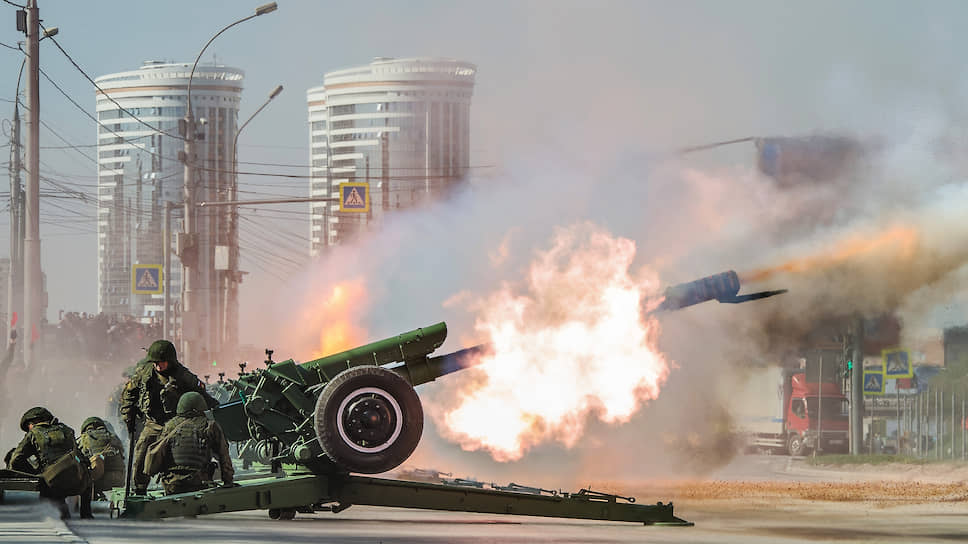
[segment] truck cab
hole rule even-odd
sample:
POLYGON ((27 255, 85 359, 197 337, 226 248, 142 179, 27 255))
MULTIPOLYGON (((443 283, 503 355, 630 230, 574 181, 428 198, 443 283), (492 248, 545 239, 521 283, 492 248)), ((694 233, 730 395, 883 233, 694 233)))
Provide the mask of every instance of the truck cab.
POLYGON ((825 453, 846 453, 849 447, 848 432, 848 401, 836 383, 822 382, 807 382, 805 373, 801 371, 784 372, 783 389, 783 427, 787 452, 791 455, 804 455, 816 449, 825 453))

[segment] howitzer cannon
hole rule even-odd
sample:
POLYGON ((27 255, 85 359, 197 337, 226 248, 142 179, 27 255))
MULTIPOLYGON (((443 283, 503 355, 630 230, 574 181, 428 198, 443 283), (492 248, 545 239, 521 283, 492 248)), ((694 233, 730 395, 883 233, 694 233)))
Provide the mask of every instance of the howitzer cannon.
POLYGON ((356 472, 371 474, 392 470, 406 460, 417 446, 423 430, 423 410, 413 387, 474 364, 487 347, 477 346, 441 356, 428 356, 446 340, 447 326, 443 322, 301 364, 289 360, 273 363, 270 355, 265 369, 242 375, 232 382, 234 397, 212 411, 230 441, 257 441, 265 451, 273 451, 273 461, 300 464, 317 474, 356 472))
POLYGON ((550 494, 523 486, 492 488, 467 480, 437 483, 394 480, 359 476, 351 472, 374 473, 392 470, 408 458, 419 442, 423 427, 423 410, 413 387, 474 365, 488 349, 484 344, 441 356, 430 356, 446 339, 446 324, 440 323, 299 365, 293 360, 273 362, 269 351, 265 369, 240 374, 229 386, 232 399, 212 410, 229 440, 242 441, 272 459, 273 475, 242 480, 239 487, 217 488, 168 496, 128 496, 118 489, 112 491, 113 508, 124 508, 124 516, 143 519, 261 509, 268 510, 271 519, 292 519, 297 512, 331 511, 336 514, 355 504, 475 512, 637 522, 648 524, 692 525, 675 516, 672 504, 639 505, 626 498, 604 494, 593 498, 550 494), (281 470, 283 463, 299 465, 303 468, 281 470))
MULTIPOLYGON (((633 498, 583 490, 572 495, 514 484, 487 488, 475 481, 458 479, 440 484, 371 478, 350 473, 374 474, 389 471, 404 462, 416 448, 423 430, 423 409, 414 387, 476 364, 489 348, 484 344, 440 356, 430 356, 446 339, 447 327, 443 322, 298 365, 293 359, 275 362, 267 349, 266 368, 247 372, 243 363, 238 379, 219 383, 221 404, 211 411, 229 440, 242 443, 240 456, 271 461, 273 476, 243 481, 240 487, 200 491, 163 497, 149 496, 130 497, 114 489, 112 503, 129 517, 152 518, 259 509, 267 509, 273 519, 291 519, 297 511, 329 510, 337 514, 353 504, 636 522, 648 524, 692 525, 674 515, 672 504, 636 505, 633 498), (282 472, 282 463, 300 465, 295 471, 282 472)), ((659 309, 679 309, 709 300, 737 303, 780 294, 781 290, 738 296, 739 276, 733 271, 671 287, 659 309)))

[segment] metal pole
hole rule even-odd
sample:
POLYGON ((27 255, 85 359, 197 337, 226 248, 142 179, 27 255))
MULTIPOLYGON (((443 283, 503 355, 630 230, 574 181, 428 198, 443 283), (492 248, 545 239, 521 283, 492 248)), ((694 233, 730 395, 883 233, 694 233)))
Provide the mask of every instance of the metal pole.
POLYGON ((965 422, 966 416, 966 402, 963 397, 962 404, 962 415, 961 426, 962 434, 962 461, 966 460, 966 453, 965 449, 966 445, 966 434, 965 436, 966 426, 965 422))
POLYGON ((230 28, 253 18, 276 10, 276 2, 257 7, 254 14, 238 20, 226 26, 209 39, 197 55, 188 78, 186 96, 186 112, 184 120, 184 158, 184 213, 182 239, 178 244, 183 267, 182 282, 182 351, 187 361, 197 361, 202 349, 199 334, 202 323, 207 322, 207 316, 199 316, 201 308, 197 290, 200 286, 199 253, 199 235, 197 228, 195 213, 195 190, 194 165, 196 161, 194 141, 196 137, 195 118, 192 110, 191 93, 194 73, 201 58, 209 45, 219 36, 230 28))
POLYGON ((941 421, 943 416, 940 390, 936 390, 935 395, 935 426, 936 448, 936 458, 941 459, 941 446, 943 438, 942 433, 942 425, 941 421))
POLYGON ((917 427, 911 427, 917 430, 914 431, 914 437, 916 441, 914 450, 920 458, 922 452, 921 439, 921 413, 920 409, 921 405, 921 398, 920 387, 917 391, 913 400, 913 412, 912 414, 914 423, 917 427))
POLYGON ((384 221, 386 211, 390 209, 389 201, 390 197, 389 161, 389 132, 384 131, 381 136, 381 183, 382 209, 384 213, 384 221))
POLYGON ((24 243, 24 285, 25 289, 24 314, 24 361, 26 366, 31 367, 36 361, 35 329, 38 336, 41 332, 41 301, 43 286, 41 263, 41 243, 39 229, 39 119, 40 106, 39 91, 39 11, 36 0, 28 0, 27 9, 27 88, 28 108, 26 124, 28 133, 27 145, 26 228, 24 243))
POLYGON ((863 441, 863 417, 864 407, 863 384, 863 322, 862 318, 856 318, 853 327, 853 367, 851 372, 850 419, 852 432, 851 439, 851 453, 855 455, 861 454, 863 441))
POLYGON ((817 429, 817 444, 814 453, 814 457, 820 450, 822 453, 822 422, 823 390, 823 356, 821 352, 818 357, 819 372, 818 373, 818 383, 819 381, 817 404, 818 402, 817 429))
POLYGON ((953 387, 951 394, 951 432, 950 436, 951 440, 951 458, 954 459, 955 455, 954 443, 955 437, 955 392, 953 387))
MULTIPOLYGON (((238 208, 233 206, 227 214, 228 228, 228 238, 227 243, 229 247, 225 312, 223 323, 223 350, 228 350, 234 355, 238 348, 239 292, 239 284, 243 278, 239 269, 240 263, 239 233, 238 229, 239 217, 238 208)), ((226 201, 236 201, 238 188, 238 143, 240 134, 249 123, 277 96, 282 92, 284 86, 278 85, 270 94, 266 100, 237 130, 233 140, 232 150, 233 160, 233 173, 226 201)))
POLYGON ((900 396, 899 387, 898 388, 899 382, 895 378, 896 404, 897 434, 896 437, 896 452, 899 456, 901 453, 901 432, 902 428, 901 423, 900 396))
POLYGON ((923 441, 922 435, 923 425, 923 412, 922 405, 924 396, 919 387, 916 399, 917 434, 917 451, 919 457, 923 458, 924 454, 922 441, 923 441))
POLYGON ((874 451, 875 434, 874 431, 874 421, 877 408, 877 397, 871 397, 872 410, 869 431, 869 448, 868 453, 873 455, 874 451))
POLYGON ((196 230, 195 205, 194 195, 195 189, 193 164, 195 160, 194 149, 194 140, 196 131, 194 117, 191 109, 190 82, 183 133, 184 143, 183 228, 178 245, 179 257, 182 265, 181 338, 181 349, 183 360, 194 361, 197 349, 198 335, 197 303, 195 289, 199 281, 198 258, 198 234, 196 230))
MULTIPOLYGON (((24 270, 23 255, 23 226, 24 216, 22 212, 22 184, 20 174, 22 168, 21 159, 21 143, 19 103, 15 101, 19 98, 19 78, 18 87, 15 99, 14 116, 11 125, 10 152, 10 235, 10 265, 8 277, 7 318, 13 329, 13 319, 15 313, 21 319, 23 300, 23 274, 24 270)), ((8 347, 12 340, 7 334, 6 342, 8 347)))
POLYGON ((171 253, 171 214, 173 206, 173 202, 166 200, 163 229, 163 237, 164 291, 164 307, 163 338, 170 339, 172 322, 171 307, 170 285, 171 253))
POLYGON ((296 197, 292 198, 271 199, 232 201, 224 201, 201 202, 196 205, 199 208, 225 206, 235 206, 254 205, 271 204, 290 203, 327 202, 334 203, 340 200, 338 197, 296 197))

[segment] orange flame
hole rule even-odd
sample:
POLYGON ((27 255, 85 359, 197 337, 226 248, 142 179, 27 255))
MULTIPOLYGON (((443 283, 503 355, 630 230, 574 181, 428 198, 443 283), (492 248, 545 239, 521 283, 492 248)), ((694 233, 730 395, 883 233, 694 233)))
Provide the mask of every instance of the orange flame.
POLYGON ((487 450, 498 462, 520 459, 529 448, 554 440, 570 447, 578 442, 590 417, 616 424, 628 421, 643 403, 656 397, 670 367, 655 347, 658 326, 654 318, 643 316, 642 301, 656 294, 656 280, 637 281, 627 273, 635 254, 634 241, 614 237, 588 223, 558 231, 551 249, 539 254, 529 269, 526 294, 515 294, 509 285, 478 301, 476 329, 489 339, 493 349, 479 367, 486 377, 462 393, 458 406, 439 417, 443 434, 468 450, 487 450))
POLYGON ((307 313, 311 313, 311 323, 319 329, 318 345, 312 353, 311 358, 315 359, 346 350, 363 343, 367 336, 365 330, 355 324, 354 314, 364 304, 366 291, 362 280, 353 280, 337 283, 323 300, 312 303, 307 313))
POLYGON ((752 282, 764 280, 778 273, 800 273, 831 268, 852 259, 876 256, 887 257, 902 260, 909 260, 914 256, 919 240, 918 231, 912 227, 897 225, 873 237, 865 237, 854 235, 841 241, 832 248, 817 254, 794 258, 775 266, 758 269, 742 275, 741 282, 752 282))

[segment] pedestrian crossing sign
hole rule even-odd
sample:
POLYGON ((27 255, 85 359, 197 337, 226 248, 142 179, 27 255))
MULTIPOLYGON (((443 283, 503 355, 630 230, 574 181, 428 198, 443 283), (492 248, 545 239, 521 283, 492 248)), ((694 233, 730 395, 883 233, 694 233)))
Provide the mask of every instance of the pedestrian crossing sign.
POLYGON ((885 391, 885 376, 883 372, 865 370, 863 377, 863 391, 865 395, 884 395, 885 391))
POLYGON ((890 379, 905 378, 911 378, 913 375, 913 370, 908 350, 897 348, 895 349, 887 349, 882 351, 882 357, 884 365, 886 378, 890 379))
POLYGON ((369 184, 364 182, 345 182, 339 184, 340 203, 339 212, 351 212, 364 213, 370 211, 370 199, 369 184))
POLYGON ((159 294, 163 293, 162 275, 162 265, 140 264, 136 264, 132 266, 132 293, 137 294, 159 294))

